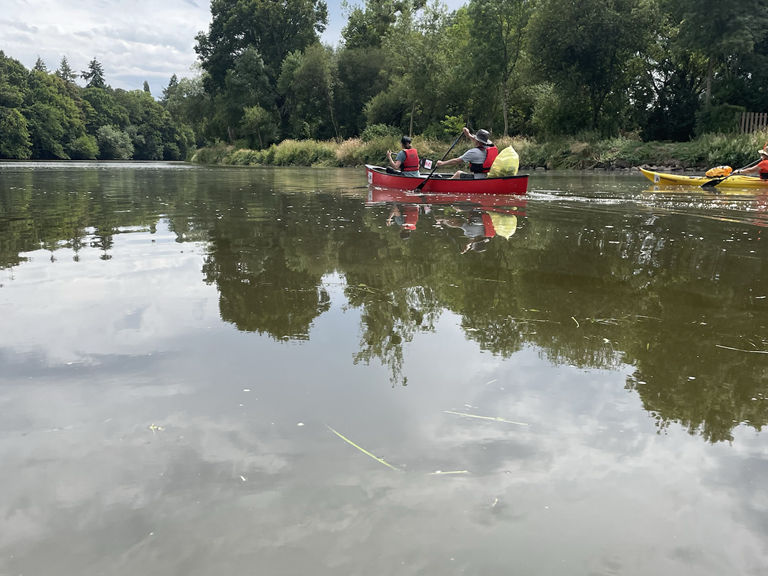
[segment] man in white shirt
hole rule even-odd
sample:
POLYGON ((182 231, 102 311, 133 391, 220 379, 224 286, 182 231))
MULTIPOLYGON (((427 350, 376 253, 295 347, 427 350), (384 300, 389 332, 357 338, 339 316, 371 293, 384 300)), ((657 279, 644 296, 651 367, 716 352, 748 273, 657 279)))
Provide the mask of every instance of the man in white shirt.
POLYGON ((475 147, 469 150, 459 157, 450 160, 437 162, 437 167, 457 165, 465 162, 470 164, 470 172, 457 171, 451 179, 468 178, 482 179, 486 177, 492 163, 498 154, 498 150, 489 139, 490 135, 488 131, 484 130, 478 130, 476 134, 472 134, 466 126, 463 130, 464 134, 474 142, 475 147))

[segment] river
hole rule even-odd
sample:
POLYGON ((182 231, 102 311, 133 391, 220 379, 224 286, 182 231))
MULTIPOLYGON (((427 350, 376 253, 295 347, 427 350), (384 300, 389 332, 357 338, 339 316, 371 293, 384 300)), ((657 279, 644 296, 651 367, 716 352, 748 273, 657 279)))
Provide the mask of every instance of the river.
POLYGON ((766 197, 655 189, 638 173, 533 173, 528 197, 482 204, 422 197, 414 203, 367 188, 363 170, 199 167, 180 164, 58 164, 2 163, 0 175, 0 575, 56 576, 250 574, 264 576, 734 575, 768 574, 768 444, 761 429, 768 421, 768 246, 761 241, 768 222, 766 197))

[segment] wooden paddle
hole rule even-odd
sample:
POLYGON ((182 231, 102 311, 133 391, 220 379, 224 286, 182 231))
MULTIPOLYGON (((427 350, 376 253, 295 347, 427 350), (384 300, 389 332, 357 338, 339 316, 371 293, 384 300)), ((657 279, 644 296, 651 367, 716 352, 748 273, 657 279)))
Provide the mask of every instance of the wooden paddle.
POLYGON ((702 188, 714 187, 718 185, 731 176, 735 175, 739 170, 743 170, 754 166, 759 163, 762 159, 762 158, 740 169, 733 172, 727 176, 723 177, 718 177, 706 182, 701 185, 702 188))
MULTIPOLYGON (((437 163, 436 161, 435 166, 426 179, 417 186, 415 190, 420 191, 422 190, 429 179, 430 179, 437 169, 437 163)), ((445 160, 445 159, 458 142, 463 135, 463 131, 462 131, 452 145, 445 154, 441 160, 441 161, 445 160)))

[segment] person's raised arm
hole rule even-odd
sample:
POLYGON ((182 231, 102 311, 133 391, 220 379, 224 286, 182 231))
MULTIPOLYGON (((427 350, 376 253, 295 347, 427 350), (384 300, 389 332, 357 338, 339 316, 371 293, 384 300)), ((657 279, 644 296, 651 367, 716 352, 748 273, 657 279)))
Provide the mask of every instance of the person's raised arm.
POLYGON ((390 164, 394 169, 399 170, 402 163, 402 162, 398 161, 394 161, 392 158, 392 154, 391 150, 387 150, 387 158, 390 164))
POLYGON ((461 163, 464 161, 459 157, 453 159, 445 161, 437 161, 436 165, 437 167, 448 166, 456 165, 461 163))

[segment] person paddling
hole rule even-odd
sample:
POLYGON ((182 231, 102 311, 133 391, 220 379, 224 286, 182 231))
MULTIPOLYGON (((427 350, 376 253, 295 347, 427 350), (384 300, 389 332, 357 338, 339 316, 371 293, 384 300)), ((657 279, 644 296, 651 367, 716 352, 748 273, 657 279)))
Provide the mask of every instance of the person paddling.
POLYGON ((734 174, 759 174, 759 177, 763 180, 768 180, 768 151, 765 147, 757 152, 760 154, 761 159, 759 163, 752 167, 738 170, 735 171, 734 174))
POLYGON ((392 150, 387 150, 387 157, 390 164, 393 169, 402 171, 402 175, 410 177, 421 177, 419 170, 419 159, 417 149, 413 148, 411 138, 404 135, 401 139, 402 150, 398 152, 394 160, 392 158, 392 150))
POLYGON ((477 179, 486 178, 493 162, 498 155, 498 150, 491 141, 489 132, 482 129, 473 135, 466 126, 463 130, 464 134, 474 142, 475 147, 469 150, 459 157, 450 160, 437 162, 436 167, 457 165, 466 162, 470 164, 470 174, 459 170, 452 177, 452 179, 467 178, 473 178, 477 179))

